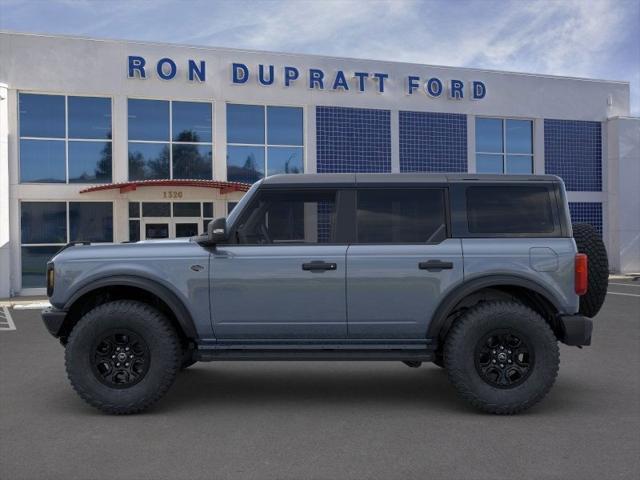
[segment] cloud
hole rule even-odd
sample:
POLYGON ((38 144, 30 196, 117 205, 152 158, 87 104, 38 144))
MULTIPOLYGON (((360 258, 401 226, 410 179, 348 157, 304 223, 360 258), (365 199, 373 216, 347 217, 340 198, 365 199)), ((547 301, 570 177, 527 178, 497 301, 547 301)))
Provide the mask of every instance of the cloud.
POLYGON ((26 0, 1 0, 0 26, 7 29, 169 42, 386 60, 622 80, 632 81, 632 111, 637 115, 640 111, 640 0, 540 0, 518 1, 488 0, 380 0, 358 1, 337 0, 259 1, 131 1, 91 2, 87 1, 33 2, 26 0))

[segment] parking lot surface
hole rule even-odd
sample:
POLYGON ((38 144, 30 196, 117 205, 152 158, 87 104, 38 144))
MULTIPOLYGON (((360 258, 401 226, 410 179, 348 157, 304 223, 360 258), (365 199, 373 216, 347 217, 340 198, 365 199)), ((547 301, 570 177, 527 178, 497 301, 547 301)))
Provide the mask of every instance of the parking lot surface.
POLYGON ((561 372, 548 398, 524 414, 507 418, 478 413, 459 399, 442 370, 429 364, 413 370, 398 362, 228 362, 197 364, 181 374, 167 396, 149 412, 134 416, 107 416, 86 405, 70 388, 64 370, 63 348, 46 332, 37 310, 9 309, 16 330, 0 331, 0 478, 5 479, 326 479, 373 478, 396 479, 427 478, 460 479, 636 479, 640 477, 640 282, 613 279, 605 306, 595 320, 593 346, 582 349, 561 346, 561 372))

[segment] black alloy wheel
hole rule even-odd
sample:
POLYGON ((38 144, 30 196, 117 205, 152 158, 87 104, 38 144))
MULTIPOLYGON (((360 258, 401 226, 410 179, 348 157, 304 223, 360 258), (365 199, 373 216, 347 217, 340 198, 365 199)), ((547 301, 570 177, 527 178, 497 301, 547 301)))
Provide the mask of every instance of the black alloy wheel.
POLYGON ((149 368, 151 358, 148 346, 138 334, 130 330, 124 329, 115 329, 102 336, 96 344, 91 362, 92 369, 98 380, 105 385, 112 388, 128 388, 136 384, 143 379, 149 368))
POLYGON ((491 332, 479 341, 476 348, 475 361, 476 368, 481 378, 490 385, 500 388, 513 388, 526 380, 534 366, 534 351, 530 346, 521 332, 510 329, 503 329, 491 332))

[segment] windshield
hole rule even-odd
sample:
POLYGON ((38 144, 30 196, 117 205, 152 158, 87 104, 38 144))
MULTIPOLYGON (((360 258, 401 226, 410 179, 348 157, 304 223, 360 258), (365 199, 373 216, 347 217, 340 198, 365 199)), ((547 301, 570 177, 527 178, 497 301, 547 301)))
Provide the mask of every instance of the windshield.
POLYGON ((235 222, 238 216, 245 206, 250 200, 253 196, 258 187, 262 183, 262 179, 251 186, 251 187, 234 208, 227 218, 227 228, 229 229, 235 222))

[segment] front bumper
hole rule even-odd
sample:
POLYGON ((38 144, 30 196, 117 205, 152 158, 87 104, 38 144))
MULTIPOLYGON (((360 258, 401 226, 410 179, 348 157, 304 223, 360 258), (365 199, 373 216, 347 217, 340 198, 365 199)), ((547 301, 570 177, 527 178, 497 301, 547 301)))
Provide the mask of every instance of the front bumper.
POLYGON ((560 329, 560 336, 559 340, 567 345, 574 346, 586 346, 591 345, 591 340, 593 325, 592 320, 580 315, 568 315, 559 317, 560 329))
POLYGON ((64 310, 59 310, 54 307, 50 307, 43 310, 42 314, 42 318, 45 325, 50 334, 57 338, 59 338, 63 327, 66 316, 68 312, 64 310))

